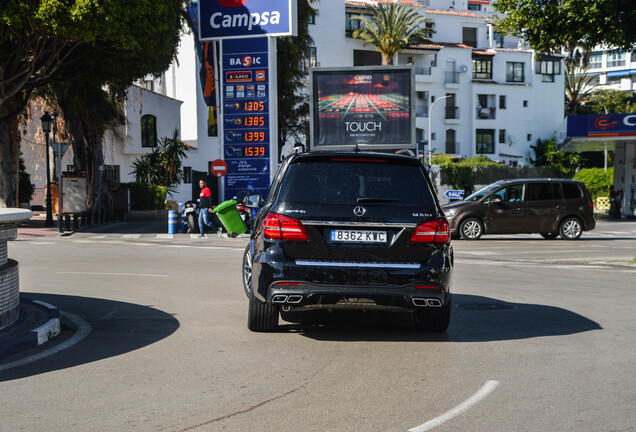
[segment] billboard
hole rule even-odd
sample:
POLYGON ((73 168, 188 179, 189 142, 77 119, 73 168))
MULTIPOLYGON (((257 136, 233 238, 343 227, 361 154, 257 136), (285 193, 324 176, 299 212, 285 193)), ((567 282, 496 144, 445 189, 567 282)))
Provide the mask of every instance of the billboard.
POLYGON ((272 95, 269 56, 270 45, 276 42, 267 38, 259 38, 222 40, 222 56, 221 93, 223 113, 223 157, 229 168, 224 179, 225 197, 236 196, 240 199, 250 192, 266 194, 269 187, 271 170, 270 165, 272 146, 276 148, 276 137, 272 135, 271 121, 276 112, 269 111, 273 108, 270 99, 272 95))
POLYGON ((288 36, 297 34, 297 17, 296 0, 199 0, 199 35, 201 40, 241 38, 260 36, 288 36))
POLYGON ((311 150, 329 150, 350 149, 356 145, 362 150, 415 149, 414 70, 409 66, 379 66, 375 67, 333 68, 315 68, 311 70, 311 150))

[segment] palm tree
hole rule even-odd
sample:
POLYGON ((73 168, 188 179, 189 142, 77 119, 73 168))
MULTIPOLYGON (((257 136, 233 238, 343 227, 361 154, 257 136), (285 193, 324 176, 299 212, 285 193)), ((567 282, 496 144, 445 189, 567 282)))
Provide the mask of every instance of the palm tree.
POLYGON ((351 18, 360 21, 363 27, 353 32, 352 36, 364 41, 363 47, 371 43, 382 56, 382 65, 392 65, 394 56, 401 50, 409 46, 431 42, 428 38, 434 33, 433 29, 420 26, 425 23, 431 21, 419 13, 419 8, 415 8, 401 4, 389 4, 385 5, 379 5, 371 9, 372 16, 359 15, 351 18))
POLYGON ((566 114, 577 114, 582 103, 585 102, 593 90, 595 86, 591 84, 595 77, 588 75, 589 66, 579 67, 566 63, 565 68, 565 81, 566 103, 566 114))

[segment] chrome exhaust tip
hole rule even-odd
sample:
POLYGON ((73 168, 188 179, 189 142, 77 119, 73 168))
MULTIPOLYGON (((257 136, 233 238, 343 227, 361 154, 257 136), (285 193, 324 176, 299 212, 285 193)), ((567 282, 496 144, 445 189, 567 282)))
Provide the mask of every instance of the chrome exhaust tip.
POLYGON ((286 302, 288 297, 285 295, 276 295, 272 297, 272 303, 280 304, 286 302))
POLYGON ((303 296, 301 295, 290 295, 287 300, 288 303, 293 304, 297 304, 301 302, 303 298, 303 296))
POLYGON ((415 306, 421 307, 425 307, 429 304, 427 304, 427 300, 423 298, 412 298, 412 301, 415 306))
POLYGON ((442 307, 442 304, 440 300, 438 299, 427 299, 427 303, 429 307, 442 307))

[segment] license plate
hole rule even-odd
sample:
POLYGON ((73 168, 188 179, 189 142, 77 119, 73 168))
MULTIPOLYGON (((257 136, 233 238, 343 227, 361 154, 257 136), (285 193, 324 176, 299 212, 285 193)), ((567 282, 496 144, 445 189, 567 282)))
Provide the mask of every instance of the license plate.
POLYGON ((331 241, 334 242, 359 243, 386 243, 387 239, 387 233, 382 231, 351 230, 333 230, 331 233, 331 241))

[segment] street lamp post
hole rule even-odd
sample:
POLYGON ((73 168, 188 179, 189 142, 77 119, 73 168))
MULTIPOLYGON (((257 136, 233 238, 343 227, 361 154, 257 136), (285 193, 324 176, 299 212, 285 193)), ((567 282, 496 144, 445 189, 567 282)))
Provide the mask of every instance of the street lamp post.
POLYGON ((46 215, 45 226, 53 226, 52 209, 52 202, 50 184, 50 172, 49 139, 49 134, 51 130, 52 118, 46 110, 44 114, 40 119, 42 124, 42 128, 45 135, 45 140, 46 144, 45 148, 46 158, 46 205, 46 215))
POLYGON ((452 97, 450 96, 452 95, 448 95, 436 99, 432 103, 430 107, 429 106, 428 117, 428 151, 429 149, 428 155, 429 165, 431 165, 431 161, 432 155, 431 157, 432 149, 432 143, 431 122, 431 116, 432 110, 435 104, 436 103, 441 100, 452 97))

